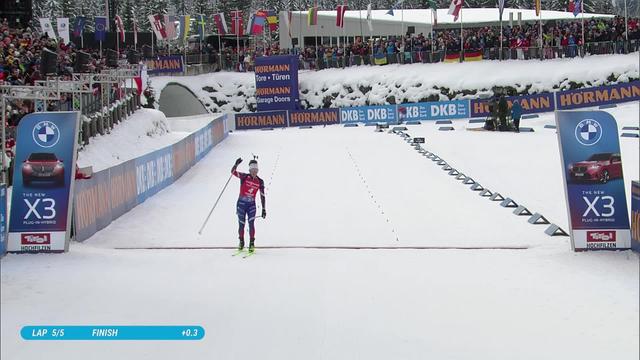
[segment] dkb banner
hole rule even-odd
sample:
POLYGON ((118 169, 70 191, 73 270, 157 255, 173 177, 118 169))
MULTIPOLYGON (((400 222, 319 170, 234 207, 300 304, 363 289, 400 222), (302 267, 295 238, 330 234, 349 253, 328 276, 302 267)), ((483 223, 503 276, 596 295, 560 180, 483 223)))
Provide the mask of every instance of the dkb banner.
POLYGON ((371 123, 383 122, 390 123, 397 123, 396 105, 384 105, 380 106, 371 106, 361 107, 345 108, 341 109, 341 122, 344 123, 358 123, 356 122, 371 123))
POLYGON ((263 111, 284 110, 295 110, 299 108, 298 75, 298 60, 296 56, 284 55, 280 56, 275 56, 257 57, 255 67, 256 96, 257 108, 259 112, 263 111))
POLYGON ((566 91, 561 91, 556 93, 557 99, 557 109, 561 110, 595 106, 640 100, 640 81, 632 81, 634 82, 625 83, 609 86, 605 86, 566 91))
POLYGON ((631 215, 631 247, 636 251, 640 251, 640 181, 632 181, 632 193, 631 204, 632 208, 631 215))
POLYGON ((340 122, 339 109, 315 109, 311 110, 293 111, 289 113, 289 127, 311 125, 326 125, 339 124, 340 122))
POLYGON ((176 73, 183 72, 183 60, 182 56, 171 55, 173 56, 159 56, 152 59, 144 60, 144 64, 146 65, 148 74, 176 73))
MULTIPOLYGON (((541 93, 537 94, 508 97, 506 99, 510 108, 513 102, 517 100, 521 105, 523 114, 550 112, 555 110, 554 93, 541 93)), ((490 99, 473 99, 470 101, 471 117, 485 117, 489 115, 489 107, 490 99)))
POLYGON ((17 146, 13 179, 13 186, 8 245, 7 251, 27 251, 60 252, 68 250, 69 233, 71 221, 71 197, 73 193, 79 119, 79 112, 49 112, 27 114, 19 123, 16 142, 17 146))
POLYGON ((427 121, 431 120, 454 119, 469 118, 469 100, 458 100, 456 101, 450 101, 404 104, 398 105, 398 116, 401 121, 413 121, 418 120, 427 121))
POLYGON ((623 176, 622 165, 616 120, 608 113, 601 111, 557 111, 556 121, 569 218, 571 231, 572 247, 575 250, 608 249, 625 249, 630 247, 629 221, 623 176))

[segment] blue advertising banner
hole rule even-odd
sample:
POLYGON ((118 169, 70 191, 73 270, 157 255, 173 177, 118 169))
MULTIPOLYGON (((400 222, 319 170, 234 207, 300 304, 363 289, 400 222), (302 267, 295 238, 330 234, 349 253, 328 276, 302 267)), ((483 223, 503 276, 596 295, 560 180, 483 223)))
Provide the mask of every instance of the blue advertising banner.
MULTIPOLYGON (((538 94, 508 97, 506 99, 510 108, 513 102, 517 100, 521 106, 524 114, 551 112, 555 110, 555 100, 553 93, 540 93, 538 94)), ((470 102, 471 117, 485 117, 489 115, 489 107, 490 99, 472 99, 470 102)))
POLYGON ((144 63, 147 67, 147 73, 150 74, 175 73, 179 73, 184 71, 184 67, 183 60, 182 56, 174 55, 170 56, 160 56, 150 59, 144 60, 144 63))
POLYGON ((341 123, 355 123, 357 122, 370 123, 374 122, 397 123, 396 105, 383 105, 381 106, 371 106, 361 107, 345 108, 341 109, 341 123))
POLYGON ((560 91, 556 93, 558 110, 564 110, 587 107, 634 101, 640 100, 640 80, 631 82, 608 86, 595 87, 582 89, 565 91, 560 91))
POLYGON ((6 184, 0 184, 0 257, 5 254, 7 247, 7 191, 6 184))
POLYGON ((319 109, 295 111, 289 112, 289 127, 316 125, 325 125, 340 124, 340 115, 339 110, 334 108, 335 109, 319 109))
POLYGON ((137 203, 139 204, 173 182, 173 164, 172 147, 170 146, 135 159, 137 199, 137 203))
POLYGON ((469 112, 469 100, 457 100, 455 101, 429 102, 427 103, 410 103, 398 105, 398 116, 401 121, 410 121, 421 120, 423 121, 449 119, 458 119, 470 117, 469 112))
POLYGON ((237 130, 257 129, 266 128, 279 128, 288 126, 288 115, 287 111, 270 111, 272 112, 244 113, 235 114, 235 126, 237 130))
POLYGON ((299 108, 298 75, 298 60, 296 56, 288 55, 283 55, 279 56, 271 56, 257 57, 255 67, 256 98, 257 108, 258 112, 280 110, 295 110, 299 108))
POLYGON ((633 181, 632 183, 631 214, 631 245, 632 249, 636 251, 640 251, 640 181, 633 181))
POLYGON ((630 247, 629 221, 623 176, 617 124, 612 115, 602 111, 557 111, 556 122, 562 165, 573 250, 612 249, 625 249, 630 247))
POLYGON ((78 130, 79 124, 79 112, 49 112, 28 114, 20 121, 17 132, 15 164, 13 178, 12 204, 9 224, 8 251, 48 251, 59 252, 68 250, 71 208, 71 197, 73 193, 78 130))

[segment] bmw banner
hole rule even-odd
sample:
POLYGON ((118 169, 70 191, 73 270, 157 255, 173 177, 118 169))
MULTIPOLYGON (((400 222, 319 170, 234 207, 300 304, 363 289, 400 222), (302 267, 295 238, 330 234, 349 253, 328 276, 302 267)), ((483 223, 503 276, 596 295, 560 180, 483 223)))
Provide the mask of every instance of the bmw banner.
POLYGON ((73 192, 79 120, 79 113, 75 112, 30 113, 21 119, 17 131, 17 144, 13 177, 13 187, 9 225, 8 252, 60 252, 68 250, 68 242, 70 234, 71 214, 71 199, 73 192))
POLYGON ((601 111, 556 111, 557 130, 563 173, 571 233, 572 247, 575 251, 603 249, 628 249, 630 245, 630 232, 628 212, 623 176, 622 165, 616 120, 609 113, 601 111))

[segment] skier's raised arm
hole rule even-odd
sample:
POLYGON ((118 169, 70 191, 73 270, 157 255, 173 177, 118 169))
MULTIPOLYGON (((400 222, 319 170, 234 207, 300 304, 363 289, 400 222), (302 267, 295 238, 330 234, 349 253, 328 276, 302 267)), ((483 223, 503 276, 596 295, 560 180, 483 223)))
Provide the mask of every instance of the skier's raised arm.
POLYGON ((243 161, 242 158, 238 158, 235 163, 231 170, 231 174, 239 178, 244 174, 242 173, 240 173, 236 170, 239 164, 243 161))

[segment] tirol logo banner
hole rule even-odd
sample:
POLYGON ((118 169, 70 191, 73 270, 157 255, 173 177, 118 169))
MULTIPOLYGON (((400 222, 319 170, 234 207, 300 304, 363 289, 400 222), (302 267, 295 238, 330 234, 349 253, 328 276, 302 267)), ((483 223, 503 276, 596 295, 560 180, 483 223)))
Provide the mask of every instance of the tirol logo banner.
POLYGON ((556 116, 556 123, 561 156, 573 250, 618 249, 626 249, 630 247, 630 238, 629 221, 623 175, 623 171, 616 120, 609 114, 602 111, 557 111, 556 116))
POLYGON ((13 172, 13 187, 7 250, 11 252, 29 251, 59 252, 67 250, 71 220, 71 209, 70 200, 73 193, 79 117, 78 112, 49 112, 28 114, 20 121, 17 132, 15 164, 13 172))

